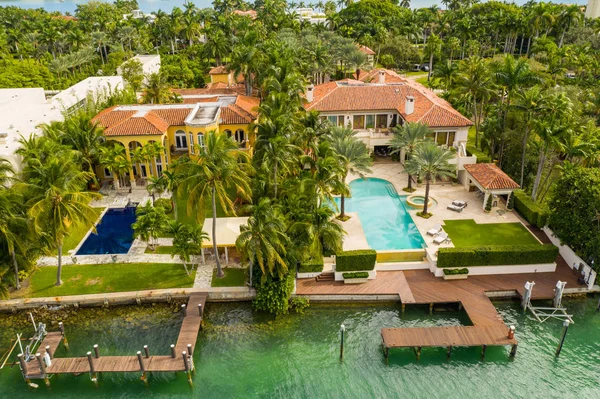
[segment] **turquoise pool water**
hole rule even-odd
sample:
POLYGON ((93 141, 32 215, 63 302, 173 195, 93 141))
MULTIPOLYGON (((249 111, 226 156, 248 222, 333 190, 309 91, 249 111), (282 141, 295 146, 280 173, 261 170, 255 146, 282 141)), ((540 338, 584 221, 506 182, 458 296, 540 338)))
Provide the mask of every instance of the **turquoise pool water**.
MULTIPOLYGON (((399 196, 391 183, 383 179, 369 178, 356 180, 350 183, 351 197, 345 200, 345 211, 358 213, 368 243, 371 248, 377 250, 392 250, 419 249, 424 247, 425 243, 411 216, 407 211, 406 196, 399 196)), ((339 205, 339 198, 335 201, 339 205)))

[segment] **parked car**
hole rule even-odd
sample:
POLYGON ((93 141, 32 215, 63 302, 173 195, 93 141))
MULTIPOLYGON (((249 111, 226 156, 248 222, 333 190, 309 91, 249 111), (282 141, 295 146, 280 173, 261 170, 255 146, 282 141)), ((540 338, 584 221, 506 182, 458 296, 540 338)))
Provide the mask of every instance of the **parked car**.
POLYGON ((422 64, 420 67, 421 70, 425 72, 429 72, 429 66, 426 64, 422 64))
POLYGON ((575 79, 576 77, 575 73, 573 72, 567 72, 565 75, 566 78, 571 79, 575 79))

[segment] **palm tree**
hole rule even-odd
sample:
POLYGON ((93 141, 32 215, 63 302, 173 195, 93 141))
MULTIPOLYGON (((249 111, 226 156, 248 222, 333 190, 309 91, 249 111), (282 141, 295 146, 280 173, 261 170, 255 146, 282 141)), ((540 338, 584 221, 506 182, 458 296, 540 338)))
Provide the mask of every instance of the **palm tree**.
POLYGON ((104 140, 103 127, 96 122, 91 122, 89 116, 81 114, 68 119, 64 123, 64 128, 61 140, 64 144, 68 145, 77 152, 77 157, 81 159, 84 166, 90 172, 94 172, 94 167, 98 161, 100 153, 100 149, 104 140))
MULTIPOLYGON (((372 161, 368 149, 364 143, 356 136, 358 132, 346 127, 334 127, 331 132, 329 139, 332 147, 339 157, 338 159, 341 165, 343 171, 342 182, 345 182, 349 173, 357 174, 363 178, 365 173, 371 173, 370 166, 372 166, 372 161)), ((339 219, 345 220, 345 195, 342 191, 340 201, 340 212, 339 219)))
POLYGON ((161 178, 164 182, 164 186, 165 190, 171 193, 171 201, 175 220, 178 220, 178 216, 176 196, 179 185, 181 181, 181 178, 180 174, 176 172, 176 169, 171 169, 163 171, 161 178))
POLYGON ((278 177, 280 173, 288 173, 294 161, 295 155, 299 153, 300 149, 296 146, 290 143, 288 139, 282 136, 266 137, 259 135, 255 145, 255 151, 254 162, 259 162, 272 170, 273 182, 273 198, 277 199, 278 183, 278 177))
POLYGON ((449 161, 453 160, 455 155, 452 151, 436 145, 436 143, 429 141, 424 141, 417 146, 414 151, 411 159, 406 162, 406 169, 409 174, 417 176, 425 180, 426 184, 424 206, 422 214, 427 216, 428 212, 428 203, 429 199, 430 183, 438 178, 450 178, 456 176, 455 165, 450 164, 449 161))
POLYGON ((483 59, 477 56, 473 56, 460 62, 459 73, 457 77, 457 87, 459 91, 469 96, 472 104, 473 112, 473 120, 476 133, 475 146, 479 147, 479 136, 480 126, 483 115, 483 102, 491 94, 492 78, 491 72, 483 59))
POLYGON ((524 181, 524 172, 528 138, 531 131, 533 122, 537 117, 537 116, 542 109, 545 97, 539 86, 534 86, 534 87, 525 91, 521 91, 517 92, 517 100, 514 107, 524 113, 524 118, 523 122, 524 128, 524 132, 522 140, 521 166, 520 173, 520 186, 523 187, 524 181))
POLYGON ((167 80, 167 77, 163 73, 157 72, 148 75, 144 87, 143 99, 145 103, 158 104, 167 102, 171 94, 170 90, 170 86, 167 80))
POLYGON ((164 208, 152 206, 149 202, 145 206, 139 206, 136 210, 137 218, 136 222, 131 225, 134 232, 134 238, 139 238, 147 243, 153 251, 156 247, 156 240, 166 227, 169 219, 165 212, 164 208))
POLYGON ((425 49, 425 53, 429 56, 429 68, 427 80, 430 81, 431 76, 433 68, 433 64, 434 56, 436 56, 440 53, 441 49, 442 41, 437 35, 433 34, 429 36, 425 49))
POLYGON ((341 225, 334 221, 335 211, 329 206, 324 204, 319 206, 312 212, 310 221, 306 226, 307 234, 310 240, 310 253, 319 256, 323 254, 325 249, 334 253, 338 253, 342 251, 343 236, 345 232, 341 225))
POLYGON ((147 180, 146 188, 148 192, 152 198, 152 203, 154 206, 155 200, 155 194, 162 194, 165 190, 165 181, 162 177, 158 177, 150 176, 147 180))
POLYGON ((272 277, 276 275, 281 278, 288 271, 288 264, 286 260, 287 247, 290 247, 290 239, 285 233, 285 224, 276 207, 272 205, 271 200, 267 197, 262 197, 256 205, 249 205, 246 209, 251 215, 248 219, 247 224, 240 228, 240 234, 236 240, 236 247, 241 254, 244 261, 249 261, 250 265, 250 285, 252 285, 253 264, 258 264, 264 277, 268 272, 272 277))
POLYGON ((349 54, 346 59, 349 64, 354 67, 357 80, 360 80, 360 71, 364 69, 370 69, 370 64, 366 55, 362 52, 357 49, 349 54))
POLYGON ((206 202, 210 198, 212 206, 212 217, 213 221, 212 234, 213 249, 216 257, 217 269, 217 277, 224 277, 219 260, 216 236, 217 201, 226 213, 235 215, 234 205, 228 193, 226 188, 235 188, 238 194, 245 199, 250 199, 249 178, 242 165, 237 161, 241 160, 246 161, 248 157, 245 152, 240 151, 236 143, 224 135, 211 131, 205 135, 205 146, 201 148, 197 159, 188 161, 180 166, 183 177, 179 190, 188 193, 187 214, 196 213, 198 219, 203 218, 206 202))
POLYGON ((584 15, 581 10, 581 7, 577 5, 571 5, 564 7, 561 13, 558 18, 558 22, 561 27, 562 25, 562 31, 558 47, 561 48, 563 44, 564 39, 566 32, 570 29, 572 25, 577 25, 584 19, 584 15))
MULTIPOLYGON (((427 136, 429 134, 434 133, 426 125, 419 123, 405 123, 404 125, 394 127, 394 136, 390 141, 389 146, 393 149, 392 153, 399 153, 403 148, 406 152, 406 159, 410 160, 416 148, 427 136)), ((407 191, 412 192, 412 175, 407 171, 408 176, 407 191)))
POLYGON ((453 63, 449 60, 446 60, 446 62, 439 64, 433 74, 433 76, 441 79, 444 84, 444 89, 449 90, 452 86, 453 77, 454 77, 457 70, 457 64, 453 63))
MULTIPOLYGON (((197 255, 201 250, 202 242, 209 238, 207 233, 203 231, 199 225, 192 225, 184 224, 174 221, 177 223, 173 240, 173 247, 171 255, 172 257, 177 255, 183 263, 187 275, 190 275, 187 265, 191 260, 192 255, 197 255)), ((194 266, 192 262, 192 271, 194 266)))
POLYGON ((88 181, 93 177, 93 173, 80 171, 70 161, 56 158, 52 158, 49 162, 37 169, 40 176, 45 176, 46 180, 45 185, 25 184, 32 194, 30 202, 29 215, 32 219, 35 230, 39 235, 48 234, 57 246, 58 251, 57 286, 62 284, 61 276, 62 268, 62 250, 64 239, 74 225, 92 227, 98 215, 89 204, 93 199, 100 198, 100 194, 81 191, 88 181))
POLYGON ((245 46, 243 45, 236 48, 233 52, 231 63, 228 65, 230 71, 232 71, 234 76, 243 75, 245 87, 245 92, 246 96, 252 96, 253 84, 253 77, 259 72, 261 52, 254 46, 245 46))

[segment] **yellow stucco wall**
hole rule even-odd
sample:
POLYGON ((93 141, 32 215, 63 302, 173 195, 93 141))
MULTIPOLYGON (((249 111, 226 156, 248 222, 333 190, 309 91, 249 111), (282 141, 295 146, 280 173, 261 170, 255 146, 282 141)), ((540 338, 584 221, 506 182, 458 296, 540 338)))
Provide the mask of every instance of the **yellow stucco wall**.
POLYGON ((212 74, 210 75, 212 84, 213 83, 222 83, 229 84, 230 82, 230 74, 228 73, 224 73, 222 74, 212 74))

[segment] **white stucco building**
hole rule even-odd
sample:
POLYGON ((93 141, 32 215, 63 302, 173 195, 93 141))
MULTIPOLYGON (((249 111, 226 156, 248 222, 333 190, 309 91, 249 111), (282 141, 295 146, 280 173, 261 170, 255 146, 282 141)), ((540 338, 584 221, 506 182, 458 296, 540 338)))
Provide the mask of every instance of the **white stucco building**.
MULTIPOLYGON (((161 58, 159 54, 152 54, 148 55, 136 55, 135 57, 131 58, 140 62, 142 66, 142 70, 144 75, 144 79, 143 83, 146 83, 147 77, 151 74, 159 72, 161 67, 161 58)), ((122 76, 122 70, 120 66, 117 70, 117 75, 122 76)))
POLYGON ((585 16, 586 18, 590 18, 592 19, 600 17, 600 0, 588 0, 587 7, 586 6, 585 16))
POLYGON ((119 76, 107 76, 105 77, 90 77, 53 96, 48 98, 43 88, 0 89, 0 157, 8 159, 17 171, 20 167, 20 158, 14 154, 19 147, 18 139, 22 136, 26 138, 32 134, 36 135, 40 132, 39 125, 50 122, 63 120, 63 113, 73 112, 82 107, 90 97, 105 97, 116 91, 123 89, 123 79, 119 76))

